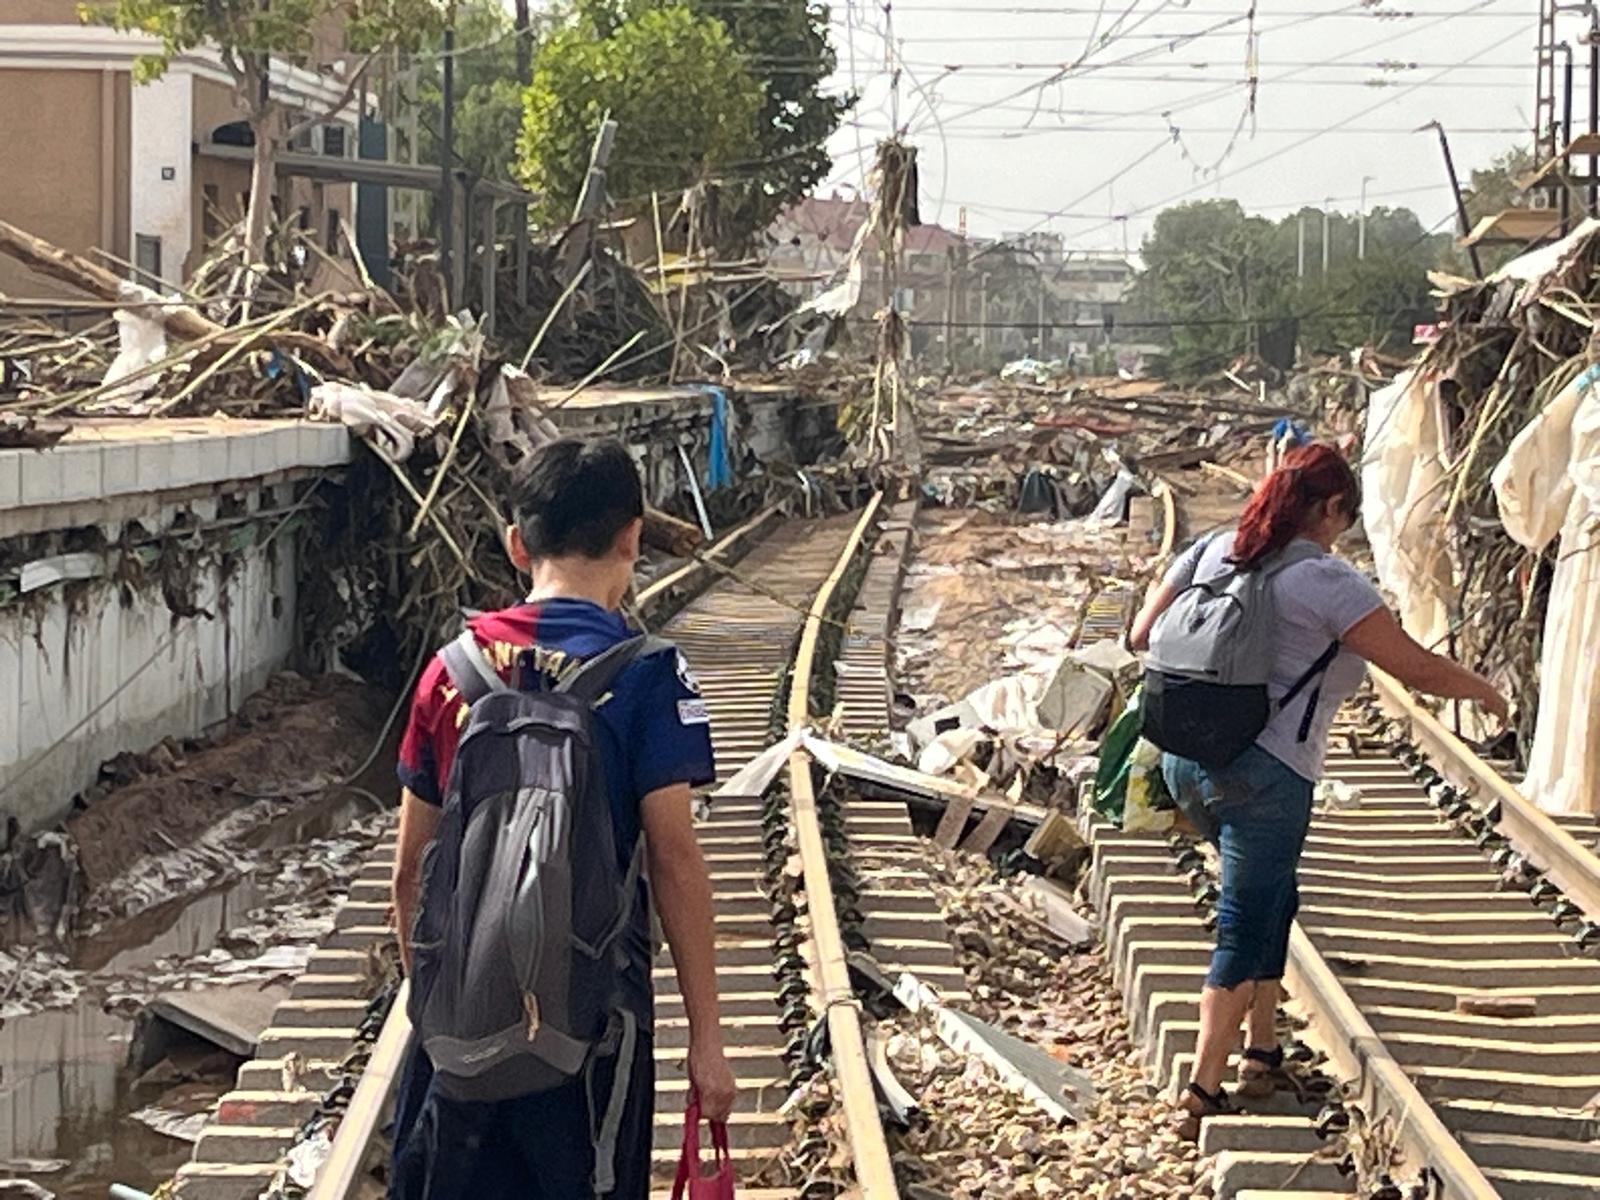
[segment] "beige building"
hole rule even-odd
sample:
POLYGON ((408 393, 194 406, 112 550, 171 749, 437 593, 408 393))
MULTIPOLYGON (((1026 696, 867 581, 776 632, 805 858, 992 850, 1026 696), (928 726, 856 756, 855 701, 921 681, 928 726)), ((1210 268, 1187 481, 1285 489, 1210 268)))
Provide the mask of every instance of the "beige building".
MULTIPOLYGON (((214 53, 199 51, 179 57, 161 80, 141 85, 132 80, 136 58, 160 48, 155 39, 80 23, 75 0, 0 0, 0 218, 78 253, 104 252, 107 263, 138 274, 147 283, 179 284, 217 233, 243 214, 249 188, 248 151, 240 156, 244 115, 234 98, 233 81, 214 53)), ((352 217, 355 189, 349 185, 280 180, 276 206, 324 235, 338 217, 352 217)), ((274 92, 305 112, 329 112, 342 96, 333 43, 328 41, 329 75, 284 66, 273 75, 274 92)), ((353 104, 313 131, 294 148, 341 157, 356 156, 357 114, 353 104)), ((21 297, 59 297, 64 289, 0 258, 0 294, 21 297)))

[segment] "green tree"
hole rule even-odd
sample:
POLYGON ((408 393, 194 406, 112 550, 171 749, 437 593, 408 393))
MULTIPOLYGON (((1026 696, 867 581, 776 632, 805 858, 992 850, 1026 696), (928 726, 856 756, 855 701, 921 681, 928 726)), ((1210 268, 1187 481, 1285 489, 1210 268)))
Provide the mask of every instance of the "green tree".
POLYGON ((833 161, 825 146, 855 102, 855 97, 830 93, 826 87, 838 64, 829 36, 829 9, 809 0, 688 0, 695 10, 720 20, 749 65, 763 97, 757 125, 754 163, 735 171, 740 179, 736 209, 724 213, 724 227, 748 237, 766 229, 781 212, 800 200, 829 175, 833 161))
POLYGON ((161 77, 176 56, 207 45, 216 50, 234 82, 255 141, 245 246, 248 262, 260 262, 264 252, 277 145, 345 108, 361 91, 370 63, 390 49, 415 49, 434 38, 444 16, 434 0, 109 0, 81 6, 80 15, 86 20, 159 37, 163 49, 138 61, 135 74, 141 83, 161 77), (338 29, 345 49, 359 58, 356 67, 345 75, 340 101, 284 129, 287 106, 269 87, 270 63, 316 71, 326 65, 327 46, 318 36, 328 29, 338 29))
POLYGON ((1141 250, 1145 266, 1135 283, 1129 306, 1139 317, 1171 322, 1169 366, 1180 375, 1213 371, 1238 354, 1253 350, 1284 364, 1297 345, 1300 352, 1330 352, 1371 344, 1402 352, 1408 344, 1413 326, 1435 313, 1427 273, 1449 249, 1450 235, 1429 233, 1411 210, 1379 207, 1366 214, 1366 257, 1358 257, 1360 216, 1306 209, 1275 222, 1246 214, 1235 201, 1196 201, 1160 213, 1141 250), (1323 271, 1323 234, 1327 233, 1328 269, 1323 271), (1301 230, 1304 234, 1304 275, 1300 271, 1301 230))
POLYGON ((721 22, 680 5, 645 9, 604 30, 589 15, 577 14, 542 41, 535 56, 518 149, 521 174, 527 185, 545 196, 538 217, 551 224, 566 220, 585 177, 595 130, 608 113, 619 124, 607 180, 610 193, 642 212, 651 191, 676 191, 750 156, 756 148, 756 123, 763 99, 721 22))
POLYGON ((1286 254, 1272 222, 1247 215, 1234 200, 1203 200, 1176 206, 1159 213, 1141 249, 1145 267, 1134 283, 1129 306, 1140 315, 1171 322, 1169 365, 1179 375, 1211 370, 1240 353, 1259 348, 1262 322, 1287 320, 1291 315, 1294 268, 1292 247, 1286 254))

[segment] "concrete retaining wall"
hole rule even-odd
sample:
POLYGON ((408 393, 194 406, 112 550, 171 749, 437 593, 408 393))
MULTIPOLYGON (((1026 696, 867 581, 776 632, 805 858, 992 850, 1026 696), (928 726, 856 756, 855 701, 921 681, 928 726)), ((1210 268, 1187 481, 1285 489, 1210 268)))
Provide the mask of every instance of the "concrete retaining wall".
POLYGON ((28 831, 63 817, 75 795, 96 781, 100 764, 124 751, 140 752, 168 736, 192 736, 223 720, 291 656, 295 643, 297 540, 293 511, 312 475, 348 460, 351 445, 343 428, 292 422, 88 423, 51 451, 0 450, 0 483, 14 479, 16 502, 0 505, 0 818, 15 816, 28 831))

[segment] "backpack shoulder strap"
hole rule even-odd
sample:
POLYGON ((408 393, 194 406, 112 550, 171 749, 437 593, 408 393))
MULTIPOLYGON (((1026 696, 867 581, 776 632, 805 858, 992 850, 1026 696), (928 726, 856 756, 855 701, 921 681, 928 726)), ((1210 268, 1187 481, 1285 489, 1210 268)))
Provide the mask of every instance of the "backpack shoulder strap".
POLYGON ((599 701, 620 673, 628 666, 639 659, 675 647, 670 641, 649 635, 639 635, 617 643, 589 660, 576 672, 560 683, 554 690, 570 694, 591 706, 599 701))
POLYGON ((468 629, 440 651, 440 656, 451 680, 469 706, 491 693, 511 690, 489 662, 472 631, 468 629))

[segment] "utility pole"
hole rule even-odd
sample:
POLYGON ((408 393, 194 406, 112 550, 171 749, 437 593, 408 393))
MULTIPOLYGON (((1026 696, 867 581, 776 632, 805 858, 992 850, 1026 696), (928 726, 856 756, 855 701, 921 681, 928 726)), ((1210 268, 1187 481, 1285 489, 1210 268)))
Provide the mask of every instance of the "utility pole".
POLYGON ((1367 185, 1375 178, 1370 176, 1363 176, 1361 181, 1360 196, 1360 206, 1358 216, 1358 260, 1364 260, 1366 247, 1367 193, 1367 185))
POLYGON ((1306 229, 1305 214, 1303 210, 1297 216, 1297 277, 1302 279, 1305 275, 1306 255, 1306 229))
POLYGON ((444 34, 441 135, 441 171, 439 205, 439 245, 441 285, 447 298, 446 310, 450 311, 457 298, 452 292, 455 250, 454 180, 453 176, 454 148, 455 29, 453 7, 444 34))
POLYGON ((1570 231, 1571 188, 1567 181, 1567 175, 1570 168, 1570 160, 1566 153, 1567 147, 1571 145, 1572 131, 1574 81, 1574 56, 1570 43, 1563 41, 1555 48, 1564 54, 1562 131, 1561 138, 1562 170, 1558 173, 1559 191, 1560 230, 1563 237, 1570 231))
MULTIPOLYGON (((1437 132, 1450 182, 1456 202, 1457 212, 1463 238, 1470 234, 1472 227, 1445 130, 1439 121, 1435 120, 1420 128, 1419 132, 1431 129, 1437 132)), ((1477 245, 1468 245, 1468 251, 1476 278, 1481 280, 1484 276, 1477 245)))
POLYGON ((1046 358, 1047 338, 1045 322, 1046 280, 1044 268, 1041 263, 1039 274, 1037 305, 1037 322, 1038 334, 1036 355, 1042 361, 1046 358))
POLYGON ((990 277, 989 273, 983 273, 980 277, 979 302, 979 335, 980 355, 983 361, 980 365, 987 367, 988 303, 988 287, 990 277))
POLYGON ((947 247, 946 291, 944 309, 944 371, 948 375, 954 372, 954 314, 956 298, 955 277, 955 247, 947 247))
MULTIPOLYGON (((1588 131, 1592 138, 1600 134, 1600 7, 1591 4, 1589 8, 1591 23, 1588 35, 1590 76, 1589 81, 1589 112, 1588 131)), ((1600 155, 1591 154, 1589 161, 1588 210, 1590 216, 1600 216, 1600 184, 1594 182, 1600 175, 1600 155)))
POLYGON ((1322 244, 1322 273, 1325 277, 1329 271, 1330 259, 1330 237, 1331 227, 1330 218, 1332 201, 1331 197, 1325 199, 1322 215, 1323 219, 1322 244))

